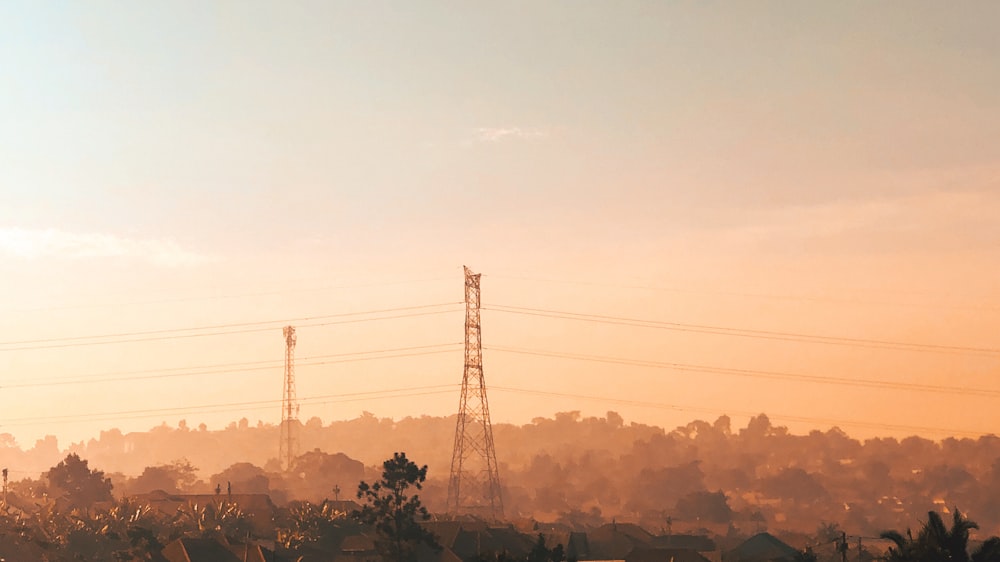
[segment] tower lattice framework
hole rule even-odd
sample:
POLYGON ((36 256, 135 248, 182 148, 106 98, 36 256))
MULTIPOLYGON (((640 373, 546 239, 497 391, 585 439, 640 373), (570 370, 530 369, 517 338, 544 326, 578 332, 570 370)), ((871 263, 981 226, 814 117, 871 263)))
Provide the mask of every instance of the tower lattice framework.
POLYGON ((465 299, 466 309, 465 332, 465 362, 449 483, 447 505, 450 514, 470 513, 494 520, 503 519, 503 509, 499 477, 482 363, 482 350, 480 316, 480 274, 475 274, 465 266, 465 299))
POLYGON ((281 430, 279 452, 279 461, 285 470, 289 470, 298 452, 298 419, 299 405, 297 401, 295 383, 294 352, 297 338, 294 326, 285 326, 282 331, 286 343, 281 430))

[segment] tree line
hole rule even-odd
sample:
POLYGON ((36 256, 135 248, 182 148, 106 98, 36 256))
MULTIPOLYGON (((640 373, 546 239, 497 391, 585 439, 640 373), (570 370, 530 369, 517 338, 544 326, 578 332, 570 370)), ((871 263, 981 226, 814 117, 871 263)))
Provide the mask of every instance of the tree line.
MULTIPOLYGON (((349 511, 342 509, 343 502, 325 500, 321 502, 298 501, 274 510, 273 535, 263 537, 253 518, 233 495, 217 490, 216 497, 204 502, 190 501, 172 513, 157 510, 137 496, 114 497, 111 479, 76 454, 70 454, 41 477, 48 484, 42 497, 19 497, 17 493, 8 494, 0 510, 0 556, 53 561, 101 560, 136 561, 155 560, 169 542, 182 538, 216 538, 235 543, 259 539, 273 539, 277 550, 291 559, 307 549, 336 553, 342 540, 349 536, 371 535, 377 553, 388 562, 415 562, 421 547, 438 553, 442 548, 436 536, 423 524, 431 518, 419 495, 427 476, 428 465, 419 466, 400 451, 383 462, 379 478, 371 483, 361 479, 355 495, 360 507, 349 511)), ((508 562, 563 562, 562 545, 549 549, 540 535, 538 544, 522 559, 502 553, 492 559, 508 562)))
MULTIPOLYGON (((724 415, 713 421, 697 420, 672 430, 626 422, 614 411, 600 417, 585 417, 576 412, 565 412, 524 425, 495 424, 494 430, 506 510, 511 514, 583 529, 616 519, 659 529, 670 523, 678 531, 732 527, 742 534, 769 527, 811 533, 821 521, 838 522, 848 533, 872 536, 887 528, 904 528, 930 511, 954 505, 973 516, 986 531, 1000 532, 1000 439, 992 435, 975 439, 877 438, 858 441, 837 428, 797 436, 760 414, 738 429, 724 415)), ((377 467, 385 450, 407 450, 437 466, 449 466, 455 417, 424 417, 393 420, 364 414, 352 420, 325 424, 314 418, 301 425, 302 452, 295 472, 282 471, 276 462, 277 427, 243 420, 217 431, 185 424, 126 435, 111 429, 92 441, 72 445, 68 449, 106 468, 118 494, 135 494, 157 489, 206 493, 229 482, 243 491, 267 492, 280 506, 292 501, 321 501, 335 487, 377 476, 377 467)), ((0 435, 0 463, 19 468, 46 458, 51 465, 65 454, 48 438, 25 452, 0 435)), ((424 484, 423 501, 432 512, 444 510, 448 475, 438 472, 424 484)), ((30 478, 11 486, 44 486, 30 478)))

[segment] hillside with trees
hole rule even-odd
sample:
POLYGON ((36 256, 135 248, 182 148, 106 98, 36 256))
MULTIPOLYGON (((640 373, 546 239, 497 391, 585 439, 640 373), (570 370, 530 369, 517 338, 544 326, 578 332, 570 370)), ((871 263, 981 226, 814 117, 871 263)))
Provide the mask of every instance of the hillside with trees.
MULTIPOLYGON (((733 428, 725 415, 711 422, 698 420, 672 430, 627 422, 612 411, 601 417, 585 417, 569 411, 519 426, 498 423, 494 428, 507 517, 560 523, 579 530, 613 520, 638 523, 651 530, 700 531, 721 534, 777 528, 811 534, 823 523, 833 523, 852 534, 875 536, 887 529, 904 529, 930 512, 957 508, 977 521, 983 532, 998 533, 1000 522, 1000 439, 992 435, 974 439, 881 438, 858 441, 837 428, 797 436, 760 414, 742 428, 733 428)), ((229 488, 238 493, 267 493, 278 506, 297 500, 319 501, 348 496, 361 480, 374 480, 387 451, 406 450, 429 466, 421 496, 431 513, 444 510, 455 418, 426 417, 391 420, 365 414, 355 419, 325 424, 315 417, 301 425, 301 451, 293 471, 280 471, 277 461, 278 427, 241 420, 222 430, 161 425, 147 432, 124 434, 112 429, 89 441, 61 449, 51 437, 24 451, 8 438, 0 447, 0 463, 12 470, 11 490, 30 497, 52 493, 41 472, 59 463, 67 453, 77 455, 105 473, 118 497, 162 490, 168 493, 208 493, 229 488)))

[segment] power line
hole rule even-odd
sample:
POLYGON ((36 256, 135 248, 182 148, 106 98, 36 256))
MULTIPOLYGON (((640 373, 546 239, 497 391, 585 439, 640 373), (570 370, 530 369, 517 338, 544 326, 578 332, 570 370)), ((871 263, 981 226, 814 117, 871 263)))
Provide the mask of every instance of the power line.
POLYGON ((0 351, 14 351, 59 348, 180 339, 187 338, 260 332, 274 330, 275 326, 193 333, 177 333, 219 328, 268 324, 280 324, 286 322, 298 322, 298 326, 315 327, 424 316, 451 313, 456 310, 436 310, 367 318, 355 318, 344 320, 304 323, 312 320, 421 309, 456 305, 462 303, 442 303, 440 304, 371 311, 346 313, 297 319, 264 321, 235 324, 185 328, 93 336, 77 336, 69 338, 53 338, 45 340, 27 340, 20 342, 0 342, 0 346, 39 342, 69 342, 38 345, 29 345, 17 347, 0 347, 0 351), (120 339, 106 339, 99 341, 82 341, 99 338, 122 338, 120 339), (133 337, 147 334, 170 334, 145 337, 133 337))
MULTIPOLYGON (((191 365, 179 367, 169 367, 150 369, 136 370, 110 371, 72 375, 68 377, 61 377, 54 379, 42 379, 45 380, 59 380, 95 377, 103 377, 119 375, 137 375, 149 373, 162 373, 176 371, 185 371, 205 369, 227 368, 245 366, 253 366, 265 364, 281 364, 282 360, 263 360, 244 362, 230 362, 199 365, 191 365)), ((425 345, 351 352, 307 356, 303 360, 323 359, 348 356, 430 348, 457 345, 461 345, 462 341, 453 343, 425 345)))
MULTIPOLYGON (((428 278, 352 284, 346 285, 335 285, 287 290, 264 291, 232 294, 195 296, 157 299, 123 302, 88 303, 84 304, 18 309, 8 309, 8 312, 26 313, 89 308, 122 307, 153 304, 163 304, 207 300, 217 300, 280 295, 292 293, 315 292, 343 289, 365 288, 405 284, 424 283, 451 280, 451 277, 428 278)), ((301 280, 287 282, 298 284, 301 280)))
MULTIPOLYGON (((0 426, 25 426, 55 423, 70 423, 108 421, 127 419, 153 418, 165 415, 207 414, 272 409, 278 400, 222 403, 173 408, 145 409, 60 416, 17 418, 1 421, 0 426)), ((989 432, 921 426, 902 425, 839 419, 806 417, 781 414, 768 414, 769 418, 778 421, 786 421, 835 426, 851 426, 877 429, 974 437, 985 435, 989 432)), ((309 405, 320 405, 379 399, 401 398, 452 393, 458 384, 448 384, 364 392, 313 396, 301 400, 309 405)), ((720 414, 720 410, 636 400, 499 386, 492 385, 495 391, 519 394, 577 399, 605 403, 686 412, 720 414)), ((759 412, 727 410, 723 413, 750 417, 757 416, 759 412)))
MULTIPOLYGON (((275 370, 281 368, 281 360, 263 361, 209 365, 205 366, 138 371, 123 371, 111 373, 63 378, 35 380, 31 382, 17 382, 0 384, 1 389, 24 388, 112 382, 147 380, 180 377, 222 374, 264 370, 275 370)), ((454 343, 404 347, 312 356, 297 362, 297 367, 309 367, 354 362, 419 356, 452 352, 456 349, 432 349, 436 348, 460 346, 461 342, 454 343), (314 360, 336 358, 335 360, 319 361, 314 360)))
POLYGON ((926 352, 959 353, 1000 354, 1000 348, 994 348, 915 343, 871 339, 816 335, 790 332, 772 331, 650 320, 595 314, 502 305, 482 306, 484 310, 506 313, 607 324, 719 335, 833 345, 926 352))
POLYGON ((461 304, 461 302, 444 303, 362 311, 279 320, 256 321, 208 325, 193 327, 138 331, 82 336, 25 340, 0 342, 0 345, 15 345, 41 343, 62 342, 81 340, 139 336, 174 333, 178 332, 197 331, 239 327, 255 326, 293 321, 298 322, 306 322, 334 318, 376 314, 390 312, 396 312, 440 307, 461 304))
MULTIPOLYGON (((239 411, 273 409, 281 400, 261 400, 254 401, 219 403, 182 407, 138 409, 112 412, 99 412, 59 416, 45 416, 14 418, 0 421, 0 427, 11 426, 36 425, 43 423, 73 423, 156 417, 167 415, 178 415, 220 413, 232 411, 239 411)), ((420 396, 453 392, 458 384, 449 384, 349 393, 321 395, 302 398, 300 402, 310 405, 322 405, 335 403, 420 396)))
MULTIPOLYGON (((0 422, 0 426, 26 426, 43 424, 109 421, 128 419, 152 418, 168 415, 208 414, 272 409, 278 400, 255 401, 205 404, 196 406, 104 412, 59 416, 46 416, 22 418, 14 418, 0 422)), ((781 414, 768 414, 769 418, 779 421, 790 421, 820 425, 861 427, 888 430, 975 437, 988 434, 988 432, 921 426, 902 425, 839 419, 806 417, 781 414)), ((451 393, 460 385, 454 384, 438 385, 341 394, 322 395, 303 398, 301 402, 311 405, 320 405, 378 399, 400 398, 451 393)), ((528 395, 568 398, 614 404, 687 412, 720 414, 720 410, 655 402, 613 398, 605 396, 596 396, 492 385, 494 391, 528 395)), ((756 416, 759 412, 728 410, 722 413, 751 417, 756 416)))
POLYGON ((993 311, 1000 310, 1000 306, 985 305, 976 306, 945 305, 937 303, 895 302, 888 301, 817 296, 813 295, 794 295, 732 291, 715 291, 658 286, 645 284, 632 284, 599 282, 568 279, 557 279, 512 275, 484 274, 485 277, 502 279, 526 281, 534 283, 539 282, 611 288, 628 289, 692 294, 715 295, 810 302, 822 302, 834 304, 844 304, 929 308, 976 311, 988 310, 993 311))
POLYGON ((486 346, 486 350, 535 356, 614 364, 660 369, 783 380, 885 389, 903 390, 983 396, 1000 396, 1000 390, 910 383, 868 379, 856 379, 819 375, 813 375, 749 369, 731 368, 668 362, 557 352, 498 346, 486 346))
MULTIPOLYGON (((729 368, 578 354, 496 346, 483 346, 486 350, 526 355, 662 369, 701 372, 715 374, 797 380, 830 384, 838 384, 867 387, 992 396, 1000 395, 1000 391, 974 388, 955 388, 942 386, 872 380, 858 380, 824 376, 729 368)), ((388 359, 454 352, 456 349, 435 349, 461 346, 462 342, 382 349, 347 353, 312 356, 299 363, 300 368, 370 360, 388 359), (333 360, 316 361, 325 357, 333 360)), ((280 367, 280 361, 237 363, 231 364, 241 368, 158 373, 124 377, 70 380, 64 379, 2 385, 2 388, 34 387, 128 380, 142 380, 183 376, 209 375, 256 370, 273 370, 280 367), (259 363, 272 363, 263 367, 259 363)), ((224 367, 228 364, 217 364, 209 367, 224 367)), ((856 425, 861 422, 850 422, 856 425)), ((183 369, 198 369, 192 367, 183 369)))

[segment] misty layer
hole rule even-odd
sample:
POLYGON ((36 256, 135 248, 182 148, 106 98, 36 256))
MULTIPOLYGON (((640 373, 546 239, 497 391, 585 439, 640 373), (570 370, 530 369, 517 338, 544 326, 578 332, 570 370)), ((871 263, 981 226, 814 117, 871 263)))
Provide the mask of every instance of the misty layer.
MULTIPOLYGON (((649 529, 723 534, 769 527, 811 533, 822 522, 836 522, 850 533, 875 534, 889 528, 906 528, 929 511, 957 507, 975 519, 985 533, 1000 530, 1000 513, 991 507, 1000 504, 1000 440, 993 436, 936 442, 921 438, 854 440, 838 429, 795 436, 760 415, 736 431, 725 416, 712 423, 698 420, 672 431, 640 424, 628 424, 614 411, 601 418, 582 418, 574 411, 520 426, 496 424, 495 433, 507 517, 556 522, 581 531, 614 520, 635 522, 649 529)), ((357 419, 325 425, 316 417, 301 426, 302 451, 291 471, 281 471, 277 459, 278 427, 262 423, 252 426, 244 419, 220 431, 165 426, 125 435, 115 429, 101 433, 101 437, 60 450, 54 437, 38 441, 32 449, 22 450, 8 437, 0 451, 0 462, 11 469, 11 491, 20 497, 41 497, 49 492, 44 474, 67 453, 77 454, 108 475, 116 497, 155 493, 210 494, 220 491, 243 494, 267 494, 277 506, 296 500, 350 499, 360 480, 373 478, 386 451, 403 450, 430 465, 422 499, 431 512, 444 512, 454 417, 420 417, 395 421, 366 414, 357 419)))

